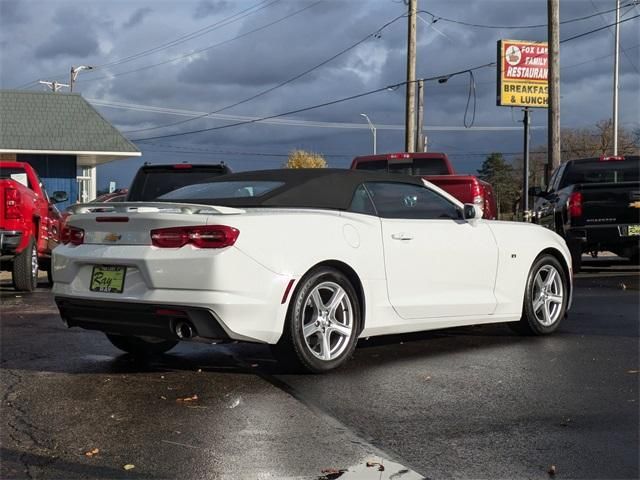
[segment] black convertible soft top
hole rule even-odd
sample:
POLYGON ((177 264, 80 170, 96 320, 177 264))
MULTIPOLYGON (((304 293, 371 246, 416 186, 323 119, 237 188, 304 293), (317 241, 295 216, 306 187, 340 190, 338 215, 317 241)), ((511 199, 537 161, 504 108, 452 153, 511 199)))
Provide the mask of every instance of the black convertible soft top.
POLYGON ((254 182, 279 182, 283 184, 259 196, 193 198, 181 194, 179 189, 157 199, 163 201, 174 201, 235 207, 315 208, 324 209, 347 210, 351 204, 356 188, 366 182, 388 182, 407 183, 424 186, 422 180, 418 177, 382 172, 374 172, 359 170, 335 169, 320 168, 322 169, 280 169, 240 172, 217 177, 199 185, 212 185, 227 182, 249 183, 254 182))

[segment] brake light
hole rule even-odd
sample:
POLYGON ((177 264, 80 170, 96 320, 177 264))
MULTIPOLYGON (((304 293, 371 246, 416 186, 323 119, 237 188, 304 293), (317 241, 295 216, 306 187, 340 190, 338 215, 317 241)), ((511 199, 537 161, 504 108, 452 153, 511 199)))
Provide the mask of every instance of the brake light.
POLYGON ((84 240, 84 230, 79 228, 65 225, 62 230, 61 237, 61 242, 66 245, 66 244, 79 245, 83 244, 84 240))
POLYGON ((176 164, 172 166, 174 167, 172 168, 177 169, 190 169, 194 167, 190 164, 176 164))
POLYGON ((481 185, 476 181, 475 180, 472 184, 472 190, 471 188, 472 196, 472 202, 476 205, 482 207, 484 207, 484 196, 481 185))
POLYGON ((5 219, 16 219, 21 217, 20 206, 21 208, 21 197, 20 193, 17 189, 13 188, 5 188, 5 219))
POLYGON ((410 154, 406 153, 393 153, 395 154, 390 154, 388 155, 388 159, 407 159, 411 157, 410 154))
POLYGON ((621 161, 625 160, 625 157, 623 156, 604 156, 604 155, 599 157, 599 161, 621 161))
POLYGON ((574 192, 570 194, 568 202, 568 209, 570 217, 581 217, 583 213, 582 204, 582 192, 574 192))
POLYGON ((207 226, 175 227, 151 230, 151 235, 152 245, 161 248, 180 248, 189 244, 197 248, 222 248, 234 245, 238 237, 240 232, 235 228, 223 225, 205 225, 207 226))

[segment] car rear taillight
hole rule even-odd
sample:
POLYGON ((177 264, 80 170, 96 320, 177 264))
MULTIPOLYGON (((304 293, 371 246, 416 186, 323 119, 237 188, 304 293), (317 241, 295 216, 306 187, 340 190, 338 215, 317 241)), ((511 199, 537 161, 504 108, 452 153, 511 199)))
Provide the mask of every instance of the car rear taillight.
POLYGON ((568 202, 568 209, 570 217, 581 217, 583 213, 582 204, 582 192, 574 192, 570 194, 568 202))
POLYGON ((182 163, 184 164, 177 164, 173 165, 173 168, 176 169, 190 169, 194 167, 190 164, 182 163))
POLYGON ((189 244, 199 248, 222 248, 234 245, 238 237, 240 232, 235 228, 223 225, 208 225, 206 226, 175 227, 151 230, 151 235, 152 245, 161 248, 180 248, 189 244))
POLYGON ((604 156, 604 155, 599 157, 599 161, 622 161, 626 158, 623 156, 604 156))
POLYGON ((484 196, 481 185, 475 180, 472 184, 472 201, 474 205, 484 208, 484 196))
POLYGON ((62 230, 61 238, 61 242, 66 245, 66 244, 79 245, 83 244, 84 240, 84 230, 76 227, 69 226, 65 226, 62 230))
POLYGON ((6 188, 4 202, 5 200, 5 219, 16 219, 21 217, 20 206, 21 208, 21 197, 20 193, 17 189, 13 188, 6 188))

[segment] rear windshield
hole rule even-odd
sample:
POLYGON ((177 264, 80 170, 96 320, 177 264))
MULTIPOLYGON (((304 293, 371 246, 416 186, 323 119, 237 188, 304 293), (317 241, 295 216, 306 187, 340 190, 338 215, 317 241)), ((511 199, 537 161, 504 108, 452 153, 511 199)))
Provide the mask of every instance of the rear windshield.
POLYGON ((256 197, 260 197, 270 192, 283 185, 285 182, 271 181, 237 181, 201 183, 184 187, 165 194, 159 197, 158 200, 199 200, 203 201, 220 200, 236 198, 256 197))
POLYGON ((589 162, 577 162, 568 164, 560 184, 559 188, 563 188, 568 185, 590 183, 616 183, 634 181, 639 181, 640 163, 636 156, 635 160, 630 158, 623 160, 600 161, 596 160, 589 162))
POLYGON ((224 173, 221 171, 208 171, 196 168, 191 169, 169 170, 161 170, 157 169, 145 171, 142 175, 142 179, 137 177, 129 195, 129 200, 142 201, 148 201, 156 199, 164 194, 188 185, 198 184, 206 182, 212 178, 216 178, 224 173))
POLYGON ((10 179, 16 181, 20 183, 26 187, 30 187, 28 180, 27 174, 24 168, 5 168, 3 167, 0 171, 0 179, 10 179))
POLYGON ((445 159, 441 158, 434 158, 422 159, 419 158, 415 159, 403 159, 399 161, 376 160, 359 162, 356 166, 356 169, 365 170, 386 171, 390 173, 398 173, 402 174, 423 176, 428 175, 448 175, 449 171, 445 159))

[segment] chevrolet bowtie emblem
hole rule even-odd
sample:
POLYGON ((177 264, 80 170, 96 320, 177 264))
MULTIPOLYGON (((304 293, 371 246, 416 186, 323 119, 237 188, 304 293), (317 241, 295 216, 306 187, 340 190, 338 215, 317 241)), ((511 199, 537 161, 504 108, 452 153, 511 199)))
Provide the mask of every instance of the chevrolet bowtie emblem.
POLYGON ((634 201, 636 202, 629 203, 629 207, 634 208, 640 208, 640 200, 638 201, 634 201))
POLYGON ((110 242, 115 242, 121 239, 122 236, 120 234, 114 233, 109 233, 105 235, 104 240, 110 242))

